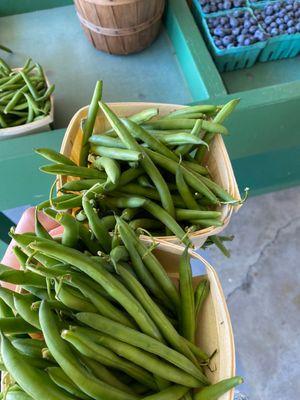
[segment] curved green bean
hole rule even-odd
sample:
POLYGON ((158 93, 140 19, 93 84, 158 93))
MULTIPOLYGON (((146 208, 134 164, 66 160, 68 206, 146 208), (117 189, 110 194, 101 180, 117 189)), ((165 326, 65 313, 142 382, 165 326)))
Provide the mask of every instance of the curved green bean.
POLYGON ((243 383, 243 378, 239 376, 236 376, 231 378, 223 380, 215 384, 209 386, 202 389, 194 395, 194 399, 197 400, 217 400, 225 393, 237 386, 243 383))
POLYGON ((51 379, 56 385, 72 395, 76 396, 76 398, 81 399, 88 400, 91 398, 90 397, 84 394, 81 390, 76 387, 72 381, 64 372, 60 367, 49 367, 46 371, 51 379))
POLYGON ((39 168, 41 171, 49 174, 60 175, 64 175, 84 178, 97 179, 105 179, 106 175, 105 172, 90 168, 80 166, 76 166, 61 164, 53 164, 49 165, 46 165, 39 168))
POLYGON ((67 165, 76 166, 76 164, 69 158, 58 152, 57 152, 54 150, 46 148, 37 148, 33 151, 38 154, 45 158, 58 164, 63 164, 67 165))
POLYGON ((109 179, 113 184, 117 184, 120 178, 121 174, 121 170, 119 165, 117 161, 108 157, 97 157, 93 163, 94 167, 100 170, 104 169, 109 179))

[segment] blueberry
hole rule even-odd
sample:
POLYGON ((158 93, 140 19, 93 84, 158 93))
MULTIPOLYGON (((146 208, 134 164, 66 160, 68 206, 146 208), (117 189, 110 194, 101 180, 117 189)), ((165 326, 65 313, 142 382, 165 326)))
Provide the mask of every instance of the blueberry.
POLYGON ((231 29, 231 27, 229 23, 226 23, 224 26, 225 29, 231 29))
POLYGON ((267 25, 271 24, 273 22, 274 18, 273 16, 267 16, 264 21, 267 25))
POLYGON ((300 22, 298 22, 295 27, 295 29, 298 31, 296 32, 300 32, 300 22))
POLYGON ((223 3, 219 3, 218 5, 218 9, 221 10, 225 9, 224 8, 223 3))
POLYGON ((246 38, 243 43, 244 46, 247 46, 251 44, 250 38, 246 38))
POLYGON ((235 36, 238 36, 240 34, 241 30, 239 27, 237 27, 232 30, 232 34, 235 36))
POLYGON ((248 33, 248 29, 246 28, 242 28, 241 33, 241 34, 245 34, 244 35, 248 33))
POLYGON ((233 17, 238 18, 240 15, 240 11, 238 10, 236 10, 232 13, 233 17))
POLYGON ((204 5, 206 6, 202 7, 203 12, 205 13, 209 13, 210 11, 210 6, 208 5, 204 5))
MULTIPOLYGON (((297 31, 295 27, 290 27, 287 29, 287 33, 289 34, 293 34, 297 33, 297 31)), ((298 32, 300 32, 299 30, 298 32)))
POLYGON ((232 41, 233 37, 228 35, 229 36, 224 36, 222 40, 222 44, 225 46, 226 46, 230 43, 232 43, 232 41))
POLYGON ((212 12, 216 12, 218 10, 217 6, 213 5, 210 6, 210 11, 212 12))
POLYGON ((290 27, 294 26, 294 21, 290 20, 287 22, 287 26, 290 27))
POLYGON ((230 17, 230 18, 229 22, 231 27, 233 28, 237 27, 239 23, 237 19, 233 17, 230 17))
POLYGON ((270 25, 271 28, 275 28, 277 26, 276 22, 273 21, 270 25))
POLYGON ((284 24, 280 24, 278 27, 279 31, 282 33, 286 31, 286 25, 284 24))
POLYGON ((249 28, 251 26, 251 22, 249 20, 245 20, 244 23, 244 28, 249 28))
POLYGON ((216 46, 218 47, 219 46, 223 43, 222 42, 220 39, 215 39, 214 41, 216 46))
POLYGON ((253 34, 256 30, 257 28, 257 26, 252 25, 251 27, 250 25, 249 32, 253 34))
POLYGON ((289 5, 286 5, 285 9, 289 11, 292 10, 293 10, 293 5, 291 4, 287 4, 289 5))
POLYGON ((245 39, 245 35, 241 34, 242 35, 237 36, 237 42, 241 44, 242 43, 243 43, 245 39))
POLYGON ((225 25, 227 23, 228 19, 225 17, 221 17, 220 19, 220 23, 223 25, 225 25))
POLYGON ((201 0, 199 1, 201 6, 205 6, 207 2, 206 0, 201 0))
POLYGON ((226 48, 222 45, 220 45, 219 48, 220 49, 222 50, 226 48))
POLYGON ((223 37, 225 34, 223 28, 219 27, 215 28, 213 32, 214 34, 215 35, 221 37, 223 37))
POLYGON ((275 22, 279 25, 283 23, 284 21, 284 20, 280 18, 276 18, 275 22))
POLYGON ((272 36, 277 36, 279 32, 277 28, 272 28, 270 32, 272 36))
POLYGON ((227 45, 227 49, 229 49, 235 47, 235 44, 234 43, 230 43, 227 45))
POLYGON ((267 15, 271 15, 275 12, 274 11, 272 6, 268 6, 267 8, 266 6, 265 13, 267 15))
POLYGON ((231 9, 232 4, 231 6, 231 1, 227 0, 225 2, 224 0, 223 7, 224 5, 224 10, 228 10, 231 9))

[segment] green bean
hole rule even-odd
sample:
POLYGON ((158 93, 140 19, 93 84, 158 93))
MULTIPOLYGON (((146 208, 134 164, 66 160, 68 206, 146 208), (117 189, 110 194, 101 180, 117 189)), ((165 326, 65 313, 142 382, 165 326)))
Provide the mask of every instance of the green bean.
POLYGON ((16 293, 14 295, 14 307, 21 318, 22 318, 27 322, 36 328, 40 330, 40 325, 38 315, 38 313, 37 313, 31 309, 32 300, 31 295, 28 299, 28 295, 23 295, 16 293))
POLYGON ((202 386, 201 382, 192 376, 172 365, 156 357, 145 351, 139 349, 124 342, 114 339, 108 336, 100 335, 98 340, 100 344, 108 348, 116 353, 120 356, 142 367, 152 373, 169 381, 185 385, 191 387, 198 387, 202 386))
POLYGON ((100 146, 125 149, 124 148, 126 147, 120 139, 105 135, 106 134, 101 134, 99 135, 93 135, 89 138, 89 142, 93 145, 100 146))
MULTIPOLYGON (((197 121, 196 119, 186 119, 166 119, 154 121, 144 125, 148 128, 153 129, 171 130, 176 129, 192 129, 197 121)), ((224 134, 228 134, 227 129, 223 126, 217 123, 203 120, 202 124, 203 130, 208 132, 224 134)))
POLYGON ((101 156, 109 157, 110 158, 123 161, 140 161, 143 157, 142 153, 138 151, 125 149, 108 147, 100 146, 92 146, 91 151, 95 154, 101 156))
POLYGON ((62 333, 62 338, 72 344, 80 353, 97 361, 104 365, 115 369, 119 369, 148 387, 153 388, 153 380, 150 374, 143 369, 133 363, 122 358, 117 355, 112 351, 101 345, 94 343, 86 336, 82 335, 78 332, 70 330, 64 330, 62 333))
POLYGON ((52 382, 45 373, 31 366, 29 362, 25 361, 23 356, 18 353, 18 352, 6 337, 1 333, 1 352, 3 361, 9 373, 18 383, 24 391, 36 400, 43 399, 47 392, 47 400, 72 400, 72 397, 68 396, 55 385, 52 382))
POLYGON ((139 209, 131 208, 126 208, 122 211, 121 218, 125 221, 129 221, 133 219, 139 212, 139 209))
POLYGON ((149 229, 153 230, 154 229, 159 229, 163 228, 163 224, 161 222, 154 219, 146 218, 141 218, 133 220, 129 223, 130 227, 134 230, 137 230, 138 228, 149 229))
POLYGON ((112 249, 110 253, 110 257, 111 259, 114 263, 118 263, 120 261, 128 261, 129 259, 129 254, 125 246, 119 245, 118 245, 112 249))
MULTIPOLYGON (((131 239, 132 244, 136 249, 139 255, 145 264, 150 273, 153 275, 159 285, 170 299, 173 304, 177 307, 179 306, 180 302, 179 296, 175 286, 162 266, 158 260, 151 251, 147 248, 147 246, 140 241, 134 232, 124 220, 120 218, 116 218, 120 230, 121 226, 126 233, 127 237, 131 239)), ((142 283, 145 284, 145 282, 142 283)))
POLYGON ((35 116, 34 110, 32 106, 32 104, 28 98, 25 100, 27 100, 28 108, 28 113, 26 121, 27 124, 33 121, 35 116))
MULTIPOLYGON (((175 133, 177 134, 159 135, 155 136, 163 143, 169 145, 167 146, 186 145, 198 145, 204 142, 199 138, 188 133, 175 133)), ((174 152, 177 154, 182 154, 179 152, 174 152)), ((197 120, 197 122, 201 121, 203 120, 197 120)))
MULTIPOLYGON (((198 379, 206 381, 201 372, 187 357, 162 343, 134 329, 129 328, 102 316, 89 313, 80 313, 75 316, 80 322, 100 332, 126 343, 156 355, 174 365, 198 379)), ((87 328, 75 327, 73 330, 80 332, 84 335, 89 336, 98 344, 98 333, 92 330, 88 330, 87 328)))
POLYGON ((150 181, 146 175, 143 175, 137 178, 137 182, 139 185, 140 186, 147 188, 154 188, 154 186, 150 181))
MULTIPOLYGON (((157 189, 161 197, 161 201, 163 206, 172 217, 174 214, 174 207, 171 195, 167 185, 159 171, 149 157, 143 151, 142 153, 144 157, 141 161, 142 166, 153 182, 157 189)), ((107 105, 101 102, 100 106, 102 110, 105 114, 111 125, 117 133, 121 140, 125 143, 127 148, 133 151, 142 151, 142 148, 138 144, 134 138, 124 125, 118 118, 107 106, 107 105)))
POLYGON ((44 94, 36 99, 37 102, 43 102, 49 98, 54 91, 55 89, 55 85, 53 84, 49 86, 44 94))
POLYGON ((43 340, 39 340, 26 338, 16 338, 18 339, 13 339, 12 342, 13 346, 20 352, 25 355, 33 357, 38 358, 42 356, 42 349, 46 346, 44 341, 43 340))
POLYGON ((181 168, 177 168, 176 175, 176 184, 178 191, 182 198, 187 208, 191 210, 199 210, 200 208, 197 202, 194 197, 185 181, 181 168))
POLYGON ((15 270, 15 269, 8 267, 2 264, 0 264, 0 280, 6 282, 17 285, 30 285, 39 287, 44 288, 46 287, 44 279, 40 277, 35 274, 28 271, 15 270))
POLYGON ((59 223, 64 227, 64 229, 62 237, 62 244, 68 247, 76 247, 79 237, 79 225, 77 221, 76 221, 74 217, 67 213, 61 213, 63 214, 58 214, 57 218, 56 218, 59 223))
MULTIPOLYGON (((9 390, 6 395, 6 396, 5 400, 34 400, 33 398, 28 395, 23 391, 19 390, 13 390, 15 391, 9 390)), ((3 398, 5 397, 0 397, 1 399, 5 399, 3 398)), ((1 396, 1 393, 0 395, 1 396)))
POLYGON ((87 117, 85 121, 82 125, 82 131, 83 135, 80 156, 80 160, 79 164, 82 166, 86 166, 90 146, 88 141, 93 132, 94 127, 99 107, 98 103, 101 99, 102 95, 102 91, 103 81, 97 81, 92 98, 90 105, 89 105, 87 117))
POLYGON ((112 303, 107 300, 99 293, 92 288, 91 285, 85 283, 82 278, 78 276, 73 273, 71 276, 71 282, 94 306, 99 313, 104 316, 108 317, 113 320, 122 324, 129 327, 136 327, 131 321, 126 315, 126 314, 115 307, 112 303))
POLYGON ((78 191, 87 190, 91 188, 93 186, 98 183, 100 183, 100 184, 105 182, 105 179, 85 179, 81 180, 75 180, 69 181, 64 184, 60 190, 61 192, 74 191, 78 191))
POLYGON ((216 183, 208 178, 201 175, 197 174, 198 179, 202 181, 215 195, 219 197, 222 201, 232 203, 238 201, 232 197, 229 193, 216 183))
POLYGON ((88 219, 90 227, 93 233, 101 245, 103 249, 107 252, 109 252, 111 248, 111 239, 109 233, 104 226, 101 221, 97 214, 94 210, 90 201, 86 196, 83 196, 82 201, 82 203, 83 209, 88 219))
POLYGON ((239 376, 238 376, 233 377, 228 379, 225 379, 215 384, 209 386, 202 389, 194 395, 194 399, 197 400, 217 400, 225 393, 237 386, 243 383, 243 378, 239 376))
POLYGON ((192 162, 184 160, 183 162, 182 160, 182 165, 186 168, 198 173, 202 175, 207 175, 208 173, 208 169, 194 162, 192 162))
POLYGON ((205 362, 209 360, 209 355, 206 353, 200 348, 193 343, 185 339, 184 339, 187 345, 190 350, 194 355, 196 357, 200 359, 201 360, 205 361, 205 362))
POLYGON ((6 128, 8 126, 4 118, 1 114, 0 112, 0 124, 1 128, 6 128))
POLYGON ((29 246, 35 250, 36 250, 64 261, 73 265, 96 281, 117 301, 121 304, 137 323, 140 326, 141 330, 153 337, 161 339, 161 336, 154 324, 142 307, 124 286, 112 275, 104 269, 99 269, 98 263, 94 260, 78 251, 73 249, 67 248, 59 244, 49 243, 45 240, 37 242, 39 243, 33 243, 29 246))
POLYGON ((6 114, 12 111, 14 108, 19 102, 23 95, 24 91, 26 91, 27 87, 28 86, 23 86, 22 88, 15 92, 14 96, 11 99, 6 106, 4 110, 5 115, 6 114))
POLYGON ((190 186, 195 190, 201 193, 210 200, 212 204, 218 204, 218 199, 214 194, 206 185, 200 178, 201 175, 196 175, 181 165, 181 166, 176 162, 160 154, 154 152, 146 148, 145 150, 152 160, 163 168, 175 175, 178 168, 181 168, 182 172, 187 183, 190 186))
POLYGON ((116 221, 114 216, 112 215, 109 215, 102 217, 101 221, 105 228, 109 231, 113 229, 114 229, 115 225, 116 225, 116 221))
POLYGON ((121 236, 123 242, 129 253, 135 273, 148 290, 164 303, 168 306, 170 306, 168 298, 159 287, 157 283, 151 273, 146 269, 142 259, 136 249, 135 244, 130 236, 130 229, 127 224, 125 224, 122 220, 118 218, 117 220, 119 232, 121 236))
POLYGON ((173 326, 161 310, 150 297, 147 292, 134 276, 131 275, 126 269, 119 265, 118 264, 117 270, 125 282, 125 283, 128 288, 141 303, 158 327, 168 342, 179 352, 184 353, 186 346, 181 339, 179 335, 173 326))
POLYGON ((60 175, 75 176, 83 178, 96 179, 105 179, 106 175, 104 172, 95 169, 84 167, 75 166, 62 164, 56 164, 52 165, 48 165, 40 167, 40 171, 51 174, 60 175))
POLYGON ((104 169, 109 179, 113 184, 117 184, 120 178, 121 172, 120 166, 116 160, 106 157, 97 157, 93 163, 92 163, 94 167, 100 170, 104 169))
POLYGON ((6 318, 0 318, 0 330, 5 333, 8 334, 14 334, 33 333, 39 331, 39 330, 30 324, 26 322, 23 318, 17 317, 8 317, 6 318))
POLYGON ((213 105, 197 105, 193 106, 188 106, 174 111, 168 114, 168 117, 182 115, 180 116, 184 116, 185 114, 201 112, 202 113, 212 113, 216 111, 217 110, 217 106, 213 105))
POLYGON ((190 265, 190 258, 188 248, 185 249, 180 258, 179 271, 179 284, 181 300, 180 309, 180 320, 182 332, 183 336, 194 344, 196 327, 195 322, 195 307, 193 287, 191 266, 190 265))
POLYGON ((143 400, 178 400, 182 398, 186 393, 189 389, 189 388, 185 386, 175 385, 171 385, 173 386, 167 388, 160 392, 144 397, 143 400))
POLYGON ((12 291, 6 288, 0 286, 0 297, 11 310, 14 310, 14 306, 13 293, 12 291))
POLYGON ((176 155, 163 143, 140 126, 129 120, 125 119, 121 119, 121 120, 127 129, 129 129, 131 134, 137 139, 139 139, 146 143, 150 148, 172 159, 177 159, 176 155))
MULTIPOLYGON (((238 104, 240 100, 241 99, 233 99, 223 106, 216 116, 214 117, 213 122, 219 124, 223 123, 226 118, 230 115, 238 104)), ((200 146, 197 151, 195 155, 195 160, 199 162, 200 163, 202 163, 207 150, 205 146, 200 146)), ((223 133, 218 131, 214 132, 209 132, 209 131, 205 134, 204 139, 204 141, 209 145, 214 137, 216 132, 217 133, 223 133)))
POLYGON ((59 365, 66 374, 82 391, 96 400, 102 400, 103 398, 107 398, 107 400, 134 400, 136 397, 114 388, 89 374, 78 362, 76 358, 65 341, 61 338, 52 313, 46 302, 42 302, 39 312, 41 326, 46 343, 51 353, 59 365))
MULTIPOLYGON (((190 135, 194 136, 200 140, 201 141, 200 144, 207 144, 202 140, 201 139, 203 138, 200 137, 202 128, 202 120, 197 120, 192 130, 190 135)), ((186 154, 190 152, 193 148, 193 144, 183 144, 176 149, 175 153, 178 155, 184 156, 186 154)))
POLYGON ((190 219, 189 222, 190 224, 198 226, 196 225, 198 225, 201 227, 216 227, 223 226, 223 222, 217 219, 190 219))
MULTIPOLYGON (((125 187, 118 188, 119 192, 117 190, 116 192, 111 194, 111 195, 115 195, 118 197, 120 193, 123 194, 123 193, 135 195, 148 197, 150 199, 159 201, 161 198, 158 192, 155 188, 146 188, 134 183, 130 183, 126 185, 123 186, 125 187)), ((178 206, 182 206, 184 204, 182 199, 179 196, 173 195, 173 199, 174 205, 178 206)))
POLYGON ((72 395, 73 395, 80 399, 84 399, 88 400, 91 398, 90 397, 84 394, 81 390, 76 387, 72 381, 64 372, 60 367, 49 367, 46 371, 51 379, 56 385, 72 395))
POLYGON ((54 150, 46 148, 37 148, 33 151, 38 154, 47 159, 54 162, 54 163, 61 164, 76 166, 76 164, 69 158, 58 152, 57 152, 54 150))
POLYGON ((0 298, 0 318, 7 318, 14 317, 14 314, 11 308, 6 304, 2 298, 0 298))
POLYGON ((128 119, 138 124, 140 124, 145 122, 158 115, 159 111, 158 108, 148 108, 150 109, 146 109, 138 113, 132 115, 128 117, 128 119))
POLYGON ((211 237, 210 235, 210 239, 219 249, 226 257, 230 257, 230 251, 225 247, 221 238, 220 237, 216 235, 212 235, 211 237))
POLYGON ((38 218, 38 211, 36 207, 35 209, 35 234, 39 237, 45 238, 48 239, 52 239, 52 238, 48 232, 40 222, 38 218))
POLYGON ((167 115, 161 118, 164 120, 169 119, 182 119, 184 116, 184 119, 196 119, 205 118, 205 114, 200 112, 190 112, 183 115, 167 115))
POLYGON ((79 311, 85 311, 96 312, 97 308, 90 302, 80 295, 80 293, 76 292, 70 288, 68 288, 64 285, 60 285, 56 282, 55 284, 56 298, 66 306, 74 310, 79 311))
POLYGON ((216 219, 220 217, 221 216, 221 212, 215 211, 210 211, 183 209, 176 209, 176 217, 177 221, 187 220, 206 219, 216 219))
POLYGON ((7 74, 10 74, 12 71, 9 65, 1 58, 0 59, 0 65, 7 74))
POLYGON ((18 85, 22 85, 23 83, 18 82, 21 81, 22 81, 22 76, 20 72, 21 71, 19 71, 14 74, 15 75, 10 75, 10 79, 0 86, 0 91, 4 91, 10 90, 11 86, 18 85))
POLYGON ((88 368, 93 374, 95 377, 113 386, 114 387, 129 393, 133 393, 133 392, 129 386, 125 384, 119 379, 108 369, 100 363, 92 359, 82 355, 80 357, 82 361, 88 368))
POLYGON ((208 279, 204 279, 202 280, 201 280, 197 287, 195 291, 195 316, 197 320, 197 318, 202 307, 209 293, 210 288, 210 284, 208 279))
POLYGON ((20 74, 22 77, 34 99, 37 99, 39 97, 36 89, 32 83, 29 76, 26 74, 28 73, 21 69, 20 74))

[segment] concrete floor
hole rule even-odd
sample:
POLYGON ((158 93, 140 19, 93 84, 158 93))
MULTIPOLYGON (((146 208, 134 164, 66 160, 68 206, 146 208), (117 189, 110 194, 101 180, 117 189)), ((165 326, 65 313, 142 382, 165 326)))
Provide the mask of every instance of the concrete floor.
POLYGON ((244 392, 253 400, 300 400, 300 368, 299 364, 300 344, 299 336, 300 320, 300 275, 299 271, 300 247, 300 187, 295 188, 258 197, 250 198, 237 214, 233 216, 231 224, 225 232, 236 237, 229 247, 232 255, 230 259, 225 259, 215 248, 205 251, 205 256, 218 271, 227 300, 233 326, 237 353, 244 375, 247 388, 244 392))

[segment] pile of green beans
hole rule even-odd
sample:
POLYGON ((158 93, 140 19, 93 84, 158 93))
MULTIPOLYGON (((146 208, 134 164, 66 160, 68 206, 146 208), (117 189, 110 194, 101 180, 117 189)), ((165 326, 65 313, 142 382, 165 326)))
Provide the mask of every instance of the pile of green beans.
MULTIPOLYGON (((154 108, 147 109, 126 118, 119 118, 102 100, 102 82, 98 81, 87 115, 81 124, 83 139, 79 165, 70 159, 49 149, 36 149, 39 154, 54 163, 40 167, 43 172, 60 176, 75 177, 65 183, 60 189, 62 196, 51 199, 57 210, 63 210, 71 207, 75 208, 79 219, 90 223, 97 218, 101 220, 112 215, 123 216, 134 229, 152 236, 167 236, 174 235, 185 244, 189 244, 189 234, 205 228, 222 226, 220 206, 225 203, 237 204, 237 200, 214 181, 207 166, 206 152, 209 152, 209 143, 216 134, 227 134, 227 129, 221 124, 237 105, 238 100, 233 100, 223 106, 205 105, 189 106, 160 117, 158 109, 154 108), (97 113, 102 111, 111 127, 107 132, 95 132, 94 126, 97 113)), ((42 203, 40 209, 48 204, 42 203)))
POLYGON ((0 58, 0 135, 1 129, 19 126, 42 119, 50 113, 51 107, 50 97, 56 87, 54 85, 48 86, 45 77, 42 67, 38 64, 33 64, 31 59, 28 59, 22 68, 13 70, 4 60, 0 58))
POLYGON ((14 292, 4 287, 0 288, 0 320, 1 352, 0 369, 9 373, 12 382, 0 398, 34 400, 46 399, 79 400, 134 400, 138 399, 169 400, 183 399, 206 400, 216 399, 242 381, 239 376, 212 385, 206 376, 212 357, 196 345, 196 339, 201 333, 203 326, 198 326, 199 317, 209 293, 209 281, 204 275, 194 290, 193 285, 189 251, 187 246, 180 259, 178 286, 167 274, 151 246, 146 246, 127 222, 118 216, 113 216, 115 221, 114 236, 106 235, 105 227, 92 207, 85 210, 90 223, 83 225, 67 211, 58 211, 53 208, 45 208, 43 212, 63 226, 63 234, 54 239, 49 235, 39 220, 39 214, 35 213, 35 232, 18 234, 11 230, 10 236, 16 241, 14 252, 20 263, 21 270, 13 270, 0 263, 0 281, 18 285, 20 291, 14 292))

